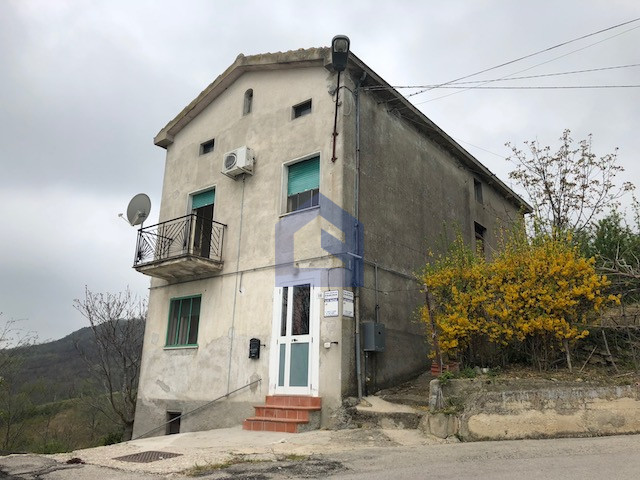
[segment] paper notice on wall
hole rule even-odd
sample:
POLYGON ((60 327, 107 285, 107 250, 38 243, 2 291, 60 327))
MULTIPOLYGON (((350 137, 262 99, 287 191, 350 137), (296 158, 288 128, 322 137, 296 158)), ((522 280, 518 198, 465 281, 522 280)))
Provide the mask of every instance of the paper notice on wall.
POLYGON ((343 316, 348 317, 354 317, 354 295, 352 291, 343 290, 343 316))
POLYGON ((324 317, 335 317, 339 315, 339 291, 336 290, 324 291, 324 317))

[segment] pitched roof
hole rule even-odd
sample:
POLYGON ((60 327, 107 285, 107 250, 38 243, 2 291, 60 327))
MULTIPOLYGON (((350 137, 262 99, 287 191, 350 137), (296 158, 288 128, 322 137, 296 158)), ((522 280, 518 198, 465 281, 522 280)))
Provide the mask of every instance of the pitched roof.
MULTIPOLYGON (((355 55, 349 53, 349 68, 353 73, 355 78, 362 78, 360 87, 375 95, 386 104, 388 109, 409 122, 417 129, 463 163, 470 171, 478 176, 527 213, 532 213, 532 207, 472 155, 468 152, 355 55)), ((330 48, 326 47, 245 56, 241 53, 231 65, 210 84, 155 136, 154 144, 166 148, 173 142, 174 136, 230 86, 233 82, 246 72, 322 66, 332 71, 330 48)))

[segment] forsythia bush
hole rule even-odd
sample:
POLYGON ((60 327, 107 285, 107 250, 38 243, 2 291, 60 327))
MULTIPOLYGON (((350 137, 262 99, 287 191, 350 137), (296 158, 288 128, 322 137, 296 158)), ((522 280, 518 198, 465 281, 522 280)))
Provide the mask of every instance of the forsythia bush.
POLYGON ((449 357, 464 356, 469 360, 469 349, 489 351, 504 358, 507 353, 543 368, 548 367, 552 351, 559 352, 563 345, 588 335, 587 325, 596 318, 599 310, 606 304, 618 301, 617 297, 605 295, 604 291, 609 284, 607 277, 595 273, 594 260, 581 257, 568 239, 563 240, 547 237, 530 240, 523 235, 515 235, 505 243, 501 252, 489 263, 464 246, 462 239, 458 238, 447 255, 438 259, 424 270, 422 281, 434 300, 432 310, 434 323, 426 306, 422 309, 422 318, 431 328, 435 323, 437 339, 441 352, 449 357))

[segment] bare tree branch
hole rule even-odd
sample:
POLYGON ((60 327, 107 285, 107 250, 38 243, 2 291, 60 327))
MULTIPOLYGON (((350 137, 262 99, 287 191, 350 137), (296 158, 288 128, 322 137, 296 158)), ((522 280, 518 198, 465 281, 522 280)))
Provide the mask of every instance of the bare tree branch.
POLYGON ((93 358, 76 344, 85 362, 89 365, 94 376, 102 385, 108 397, 112 411, 119 419, 124 429, 123 440, 131 439, 134 417, 144 329, 144 321, 146 317, 146 302, 138 299, 128 288, 124 291, 116 294, 106 293, 94 293, 85 287, 85 300, 74 300, 74 307, 88 320, 97 349, 97 358, 93 358))

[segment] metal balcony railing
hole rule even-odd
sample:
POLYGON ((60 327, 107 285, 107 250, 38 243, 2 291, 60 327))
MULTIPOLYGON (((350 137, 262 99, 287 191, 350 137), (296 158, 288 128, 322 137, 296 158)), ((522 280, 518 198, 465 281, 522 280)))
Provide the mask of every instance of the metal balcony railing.
POLYGON ((138 233, 136 251, 133 268, 177 258, 191 256, 221 262, 224 232, 226 225, 194 214, 190 214, 185 216, 140 229, 138 233))

